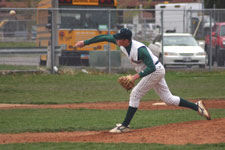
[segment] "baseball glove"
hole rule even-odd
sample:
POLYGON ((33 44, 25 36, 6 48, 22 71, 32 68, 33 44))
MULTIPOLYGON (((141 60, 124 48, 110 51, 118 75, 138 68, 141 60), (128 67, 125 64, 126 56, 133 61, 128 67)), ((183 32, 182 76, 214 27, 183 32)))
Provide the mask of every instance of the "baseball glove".
POLYGON ((127 91, 132 89, 134 86, 134 82, 132 80, 132 75, 126 75, 128 76, 123 76, 118 78, 118 81, 123 88, 127 90, 127 91))

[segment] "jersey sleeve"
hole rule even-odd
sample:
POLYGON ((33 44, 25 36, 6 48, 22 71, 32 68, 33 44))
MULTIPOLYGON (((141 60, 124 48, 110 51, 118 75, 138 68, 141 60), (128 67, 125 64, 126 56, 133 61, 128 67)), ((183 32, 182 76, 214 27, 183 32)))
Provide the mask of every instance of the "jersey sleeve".
POLYGON ((140 77, 143 77, 150 74, 156 70, 155 65, 152 58, 149 53, 146 47, 142 46, 144 47, 140 47, 138 50, 138 60, 142 60, 143 62, 146 66, 146 68, 142 71, 139 73, 140 77))
POLYGON ((116 44, 116 40, 114 39, 113 35, 107 35, 109 34, 105 35, 102 35, 96 36, 90 39, 84 41, 84 45, 88 45, 94 43, 107 41, 108 42, 116 44))

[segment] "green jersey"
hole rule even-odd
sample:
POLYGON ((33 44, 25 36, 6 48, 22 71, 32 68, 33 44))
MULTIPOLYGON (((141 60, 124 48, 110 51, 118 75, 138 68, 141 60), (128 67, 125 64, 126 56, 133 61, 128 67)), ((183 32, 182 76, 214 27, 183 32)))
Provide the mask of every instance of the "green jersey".
MULTIPOLYGON (((155 65, 156 61, 157 61, 155 57, 153 61, 153 58, 151 57, 154 57, 150 51, 149 53, 149 49, 144 45, 141 45, 141 46, 137 48, 137 59, 136 63, 143 63, 145 66, 142 71, 136 69, 137 72, 139 73, 140 77, 143 77, 155 71, 156 70, 155 65)), ((94 43, 106 41, 116 44, 116 41, 113 35, 100 35, 88 40, 86 40, 85 39, 84 44, 87 45, 94 43)), ((128 58, 131 53, 132 45, 133 47, 135 42, 132 42, 135 40, 132 40, 129 46, 125 47, 125 49, 128 55, 128 58)), ((132 62, 135 63, 135 61, 132 62)))

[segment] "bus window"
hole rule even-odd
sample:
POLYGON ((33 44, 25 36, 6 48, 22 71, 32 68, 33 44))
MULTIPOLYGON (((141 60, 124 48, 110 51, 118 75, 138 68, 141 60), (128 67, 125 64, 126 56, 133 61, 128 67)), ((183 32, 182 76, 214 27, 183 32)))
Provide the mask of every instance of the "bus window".
MULTIPOLYGON (((99 25, 103 25, 108 26, 108 15, 103 15, 103 11, 95 11, 97 10, 89 11, 91 10, 86 11, 82 11, 76 10, 78 11, 71 11, 63 10, 60 12, 61 18, 61 22, 60 27, 61 29, 65 28, 76 29, 98 29, 99 25)), ((111 29, 115 27, 115 22, 113 19, 111 22, 111 29)))
POLYGON ((60 28, 69 28, 71 29, 76 28, 80 28, 82 27, 81 20, 81 14, 79 13, 62 13, 61 16, 61 21, 60 28))

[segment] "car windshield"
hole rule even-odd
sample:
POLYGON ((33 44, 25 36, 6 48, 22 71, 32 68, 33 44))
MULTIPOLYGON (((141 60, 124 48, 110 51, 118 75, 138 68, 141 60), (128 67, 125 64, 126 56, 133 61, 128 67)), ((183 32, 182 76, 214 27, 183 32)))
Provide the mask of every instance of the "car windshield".
POLYGON ((196 46, 198 45, 196 41, 193 37, 189 36, 164 36, 164 46, 196 46))
POLYGON ((223 25, 222 27, 221 25, 220 36, 225 36, 225 26, 223 25))

